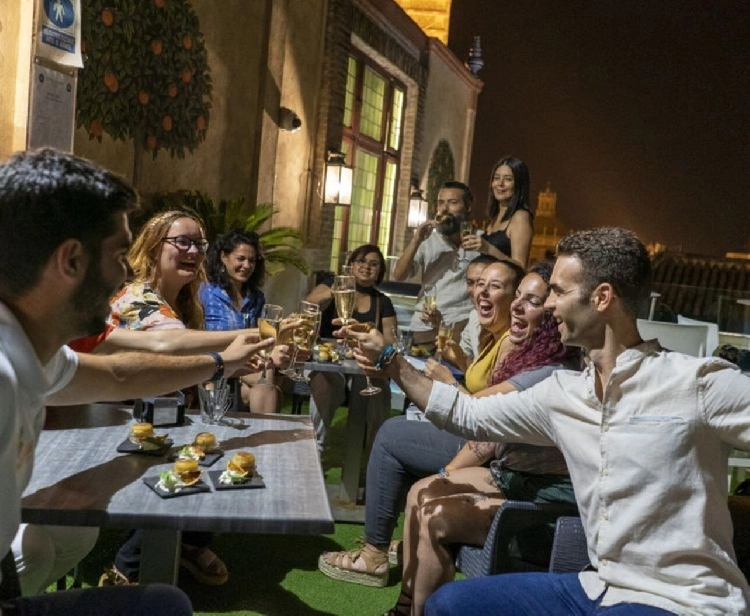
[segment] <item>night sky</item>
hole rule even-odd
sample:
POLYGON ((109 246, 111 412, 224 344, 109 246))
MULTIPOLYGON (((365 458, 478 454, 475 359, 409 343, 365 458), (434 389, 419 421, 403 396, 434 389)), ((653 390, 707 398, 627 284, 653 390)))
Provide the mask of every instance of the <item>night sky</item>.
POLYGON ((684 0, 657 2, 610 0, 571 2, 553 0, 453 0, 449 46, 459 58, 466 59, 474 33, 481 36, 485 65, 479 76, 485 84, 479 98, 470 183, 481 206, 486 203, 489 175, 495 160, 509 153, 528 163, 532 180, 532 202, 549 181, 558 195, 557 216, 572 229, 613 224, 632 228, 646 241, 658 241, 687 252, 717 256, 729 251, 750 251, 750 3, 684 0))

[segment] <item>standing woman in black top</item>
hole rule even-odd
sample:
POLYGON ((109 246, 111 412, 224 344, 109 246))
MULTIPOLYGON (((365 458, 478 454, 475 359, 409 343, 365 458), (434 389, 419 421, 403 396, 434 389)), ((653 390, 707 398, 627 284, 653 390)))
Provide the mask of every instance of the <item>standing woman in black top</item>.
POLYGON ((503 260, 512 259, 525 268, 528 263, 533 235, 533 214, 529 200, 530 182, 528 167, 522 160, 510 156, 501 159, 495 165, 491 174, 488 207, 489 220, 485 227, 485 233, 481 235, 463 237, 462 246, 465 250, 474 250, 503 260))
MULTIPOLYGON (((355 306, 352 318, 359 322, 373 322, 388 342, 393 342, 393 329, 397 324, 396 312, 390 299, 375 288, 385 277, 386 263, 383 254, 376 245, 368 244, 359 247, 352 252, 348 260, 356 283, 355 306)), ((343 375, 336 373, 311 372, 310 385, 317 412, 311 407, 311 413, 316 431, 319 448, 324 449, 327 434, 334 412, 345 400, 346 381, 343 375)), ((320 332, 321 338, 329 338, 337 327, 332 325, 332 320, 337 317, 332 291, 333 281, 332 277, 311 290, 305 300, 318 304, 322 309, 320 332)), ((388 416, 380 417, 380 411, 390 413, 390 390, 386 383, 381 383, 381 392, 373 397, 373 403, 368 405, 368 431, 367 442, 371 442, 378 427, 388 416), (370 410, 378 417, 370 417, 370 410)), ((365 386, 363 377, 352 378, 352 391, 357 391, 365 386)))

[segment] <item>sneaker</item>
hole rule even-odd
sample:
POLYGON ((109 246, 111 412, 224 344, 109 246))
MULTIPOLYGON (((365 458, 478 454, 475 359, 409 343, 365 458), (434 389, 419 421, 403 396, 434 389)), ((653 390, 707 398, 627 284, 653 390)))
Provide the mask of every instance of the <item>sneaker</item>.
POLYGON ((131 580, 116 568, 114 564, 109 567, 105 567, 104 573, 100 577, 98 585, 99 587, 136 585, 138 583, 131 580))
POLYGON ((389 572, 389 565, 387 553, 365 547, 348 551, 334 552, 326 552, 319 557, 318 566, 319 570, 329 577, 339 580, 374 587, 383 587, 387 585, 389 572))

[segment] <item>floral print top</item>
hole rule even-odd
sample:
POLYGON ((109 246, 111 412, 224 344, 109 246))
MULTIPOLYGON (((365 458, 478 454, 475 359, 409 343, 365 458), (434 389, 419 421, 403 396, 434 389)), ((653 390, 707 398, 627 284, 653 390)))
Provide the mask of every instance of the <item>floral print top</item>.
POLYGON ((132 283, 124 287, 110 299, 111 312, 108 321, 112 326, 134 330, 165 329, 181 329, 186 327, 167 302, 161 297, 146 283, 132 283))

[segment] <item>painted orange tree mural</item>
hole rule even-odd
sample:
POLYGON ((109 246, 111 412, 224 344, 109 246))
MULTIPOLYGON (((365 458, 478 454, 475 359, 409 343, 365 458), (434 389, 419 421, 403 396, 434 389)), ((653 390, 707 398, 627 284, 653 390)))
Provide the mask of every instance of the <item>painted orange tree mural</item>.
POLYGON ((190 3, 185 0, 87 0, 83 2, 82 37, 84 64, 78 82, 77 125, 86 128, 91 139, 101 140, 105 132, 115 139, 134 139, 136 161, 144 150, 155 158, 160 149, 182 158, 204 141, 210 118, 212 86, 206 50, 198 19, 190 3))

